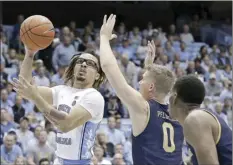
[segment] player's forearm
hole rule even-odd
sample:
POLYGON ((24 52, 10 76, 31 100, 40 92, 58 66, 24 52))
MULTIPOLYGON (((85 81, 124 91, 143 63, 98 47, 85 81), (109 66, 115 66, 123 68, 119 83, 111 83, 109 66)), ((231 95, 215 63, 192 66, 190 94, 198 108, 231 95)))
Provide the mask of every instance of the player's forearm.
POLYGON ((19 75, 20 75, 26 79, 27 81, 31 82, 32 76, 32 72, 33 60, 33 56, 30 56, 30 55, 26 53, 23 61, 21 66, 19 75))
POLYGON ((101 66, 103 70, 107 69, 108 66, 118 65, 117 62, 117 61, 114 55, 110 46, 109 39, 103 36, 101 36, 100 39, 100 56, 101 66))
POLYGON ((66 119, 68 115, 65 113, 61 111, 59 111, 51 105, 46 101, 39 95, 34 99, 34 101, 39 110, 46 116, 50 116, 50 119, 53 119, 55 121, 59 121, 57 122, 61 121, 66 120, 66 119))

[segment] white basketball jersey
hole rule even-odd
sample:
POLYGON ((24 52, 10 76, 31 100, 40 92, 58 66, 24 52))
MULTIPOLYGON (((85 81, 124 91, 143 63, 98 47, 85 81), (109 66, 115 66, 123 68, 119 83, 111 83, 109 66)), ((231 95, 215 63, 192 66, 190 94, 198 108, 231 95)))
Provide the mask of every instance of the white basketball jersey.
MULTIPOLYGON (((97 129, 103 117, 104 109, 104 100, 101 94, 97 90, 93 88, 83 89, 78 89, 63 85, 52 87, 53 95, 53 103, 57 108, 57 109, 65 112, 69 114, 76 106, 80 105, 88 111, 92 115, 92 119, 85 123, 85 124, 78 127, 66 133, 63 133, 58 131, 56 139, 57 146, 56 155, 59 157, 64 159, 75 160, 91 159, 92 155, 92 148, 94 144, 97 129)), ((69 122, 66 123, 69 124, 69 122)))

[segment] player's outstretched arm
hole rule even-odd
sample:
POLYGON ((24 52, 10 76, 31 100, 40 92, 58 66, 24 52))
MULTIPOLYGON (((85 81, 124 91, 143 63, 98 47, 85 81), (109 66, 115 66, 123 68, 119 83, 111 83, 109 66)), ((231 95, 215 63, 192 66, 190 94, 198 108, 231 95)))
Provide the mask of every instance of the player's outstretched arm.
MULTIPOLYGON (((32 73, 33 67, 32 69, 33 64, 33 60, 34 56, 35 55, 37 51, 33 51, 28 49, 25 47, 25 56, 21 66, 19 75, 20 75, 19 77, 23 77, 26 81, 31 82, 32 80, 32 73)), ((38 91, 41 95, 46 100, 51 104, 52 104, 52 92, 49 87, 45 87, 42 86, 38 87, 38 91)), ((20 82, 22 80, 19 78, 20 82)))
POLYGON ((131 118, 133 113, 134 114, 140 111, 141 112, 146 112, 147 103, 139 92, 134 89, 129 85, 128 84, 120 70, 118 66, 117 61, 111 49, 109 41, 110 40, 115 37, 112 34, 116 19, 116 16, 112 14, 107 21, 107 16, 105 15, 104 19, 103 24, 100 31, 100 58, 101 66, 107 78, 111 85, 115 90, 117 95, 126 106, 128 107, 131 118), (130 111, 131 109, 135 110, 131 112, 130 111))
POLYGON ((184 134, 185 138, 190 145, 193 146, 198 162, 199 165, 206 165, 208 164, 219 165, 218 157, 216 148, 216 144, 214 139, 212 130, 208 120, 212 120, 207 118, 200 112, 196 111, 197 112, 191 112, 194 114, 191 114, 185 119, 184 124, 184 134))

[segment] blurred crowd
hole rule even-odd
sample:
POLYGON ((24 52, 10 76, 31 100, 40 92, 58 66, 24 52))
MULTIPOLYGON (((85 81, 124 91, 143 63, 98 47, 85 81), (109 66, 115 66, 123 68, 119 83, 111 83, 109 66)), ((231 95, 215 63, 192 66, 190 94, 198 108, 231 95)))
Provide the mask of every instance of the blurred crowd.
MULTIPOLYGON (((111 42, 111 46, 118 61, 119 66, 127 81, 133 88, 138 89, 138 82, 144 73, 143 64, 144 59, 147 53, 147 40, 154 40, 157 47, 155 63, 159 65, 164 65, 173 70, 178 78, 186 74, 197 74, 206 86, 206 98, 201 106, 212 110, 219 114, 231 128, 232 118, 232 47, 226 47, 218 44, 210 45, 200 42, 200 18, 196 13, 189 24, 184 24, 182 29, 177 29, 175 24, 170 25, 167 32, 164 32, 162 27, 157 26, 155 27, 150 21, 144 29, 140 29, 136 26, 129 30, 122 21, 115 29, 115 33, 119 37, 111 42)), ((1 25, 1 63, 0 67, 1 77, 1 136, 0 140, 1 148, 1 164, 7 165, 13 164, 47 165, 54 160, 56 147, 56 128, 46 120, 33 103, 24 99, 15 93, 11 84, 13 78, 18 76, 19 71, 24 51, 24 47, 19 38, 20 26, 24 19, 24 15, 19 15, 15 24, 10 32, 1 25)), ((50 87, 63 84, 62 76, 70 60, 75 53, 91 49, 99 53, 99 31, 94 25, 94 21, 89 21, 87 25, 82 29, 77 28, 75 21, 71 21, 69 25, 64 27, 55 29, 56 34, 52 44, 48 48, 37 53, 35 57, 34 68, 32 74, 35 78, 37 85, 50 87)), ((104 115, 108 123, 98 131, 93 152, 94 150, 93 164, 110 164, 115 165, 132 164, 131 139, 131 135, 130 131, 124 129, 122 121, 129 118, 128 111, 120 101, 107 81, 102 85, 100 90, 106 101, 104 115)), ((184 158, 188 154, 184 146, 184 158)))

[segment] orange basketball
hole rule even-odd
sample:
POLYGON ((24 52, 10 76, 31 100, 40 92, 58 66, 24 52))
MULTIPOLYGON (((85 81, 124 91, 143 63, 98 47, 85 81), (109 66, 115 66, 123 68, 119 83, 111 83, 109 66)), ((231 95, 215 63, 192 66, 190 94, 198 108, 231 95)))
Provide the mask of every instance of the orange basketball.
POLYGON ((52 42, 54 38, 55 33, 53 24, 52 23, 49 19, 41 15, 34 15, 29 17, 21 24, 20 33, 20 38, 26 47, 32 50, 40 50, 44 49, 49 46, 52 42))

